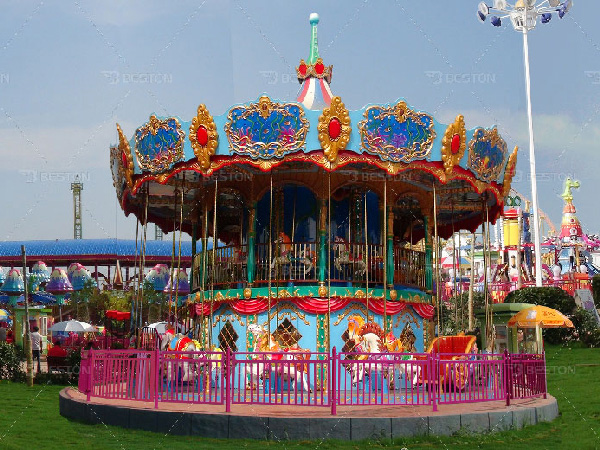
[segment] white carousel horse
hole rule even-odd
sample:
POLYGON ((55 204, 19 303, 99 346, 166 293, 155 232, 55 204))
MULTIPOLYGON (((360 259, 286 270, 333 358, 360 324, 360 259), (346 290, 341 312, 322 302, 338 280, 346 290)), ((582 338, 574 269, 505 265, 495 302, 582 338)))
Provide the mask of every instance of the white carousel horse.
MULTIPOLYGON (((178 379, 179 375, 168 366, 178 366, 182 373, 180 381, 185 382, 193 381, 196 377, 198 368, 196 362, 193 360, 197 355, 188 356, 179 354, 172 357, 173 361, 179 361, 179 363, 174 362, 170 364, 165 363, 166 374, 169 383, 174 379, 178 379)), ((184 335, 180 334, 174 334, 173 330, 169 330, 161 337, 160 344, 161 351, 196 352, 201 351, 196 342, 184 335)))
POLYGON ((278 374, 283 377, 284 381, 293 381, 296 386, 300 386, 301 390, 308 392, 312 392, 307 377, 307 373, 308 371, 306 363, 301 362, 310 358, 310 354, 307 350, 299 349, 291 349, 284 352, 282 360, 289 361, 293 361, 288 364, 278 364, 278 374))
POLYGON ((356 257, 352 254, 346 241, 340 236, 335 237, 333 246, 334 252, 334 265, 338 271, 343 272, 343 265, 352 265, 354 269, 354 274, 357 276, 361 276, 365 274, 367 266, 362 257, 356 257))
POLYGON ((314 266, 315 255, 310 251, 301 251, 297 256, 293 255, 291 239, 284 233, 280 232, 278 237, 275 241, 275 244, 280 248, 278 254, 274 256, 271 265, 271 270, 273 270, 279 266, 289 266, 298 263, 303 266, 304 276, 308 275, 314 266))
POLYGON ((359 348, 362 348, 368 354, 362 362, 352 364, 352 383, 355 384, 362 381, 365 375, 370 376, 378 376, 377 373, 383 373, 390 381, 393 377, 393 365, 389 363, 377 363, 366 361, 366 359, 373 360, 371 359, 382 360, 388 360, 387 355, 382 353, 383 345, 381 339, 377 334, 369 332, 364 334, 360 337, 360 343, 359 348))
POLYGON ((250 387, 258 386, 261 380, 265 379, 268 374, 270 376, 272 367, 275 366, 277 375, 281 377, 285 381, 292 381, 306 391, 311 392, 310 386, 307 379, 307 373, 306 364, 302 362, 307 351, 300 349, 294 349, 282 352, 280 347, 272 336, 261 326, 254 324, 248 326, 249 331, 255 336, 255 344, 254 348, 259 352, 270 352, 258 357, 262 360, 275 361, 292 361, 288 363, 271 364, 270 362, 264 362, 249 364, 250 368, 247 373, 250 375, 250 387), (277 352, 280 354, 274 355, 271 352, 277 352))

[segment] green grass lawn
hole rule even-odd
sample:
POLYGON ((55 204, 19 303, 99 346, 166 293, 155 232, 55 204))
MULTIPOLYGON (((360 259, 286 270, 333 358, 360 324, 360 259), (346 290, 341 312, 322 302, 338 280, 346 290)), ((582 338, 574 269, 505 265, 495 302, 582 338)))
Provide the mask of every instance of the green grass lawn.
POLYGON ((44 448, 49 449, 82 448, 89 449, 150 449, 154 448, 249 449, 360 449, 387 448, 428 449, 432 448, 463 449, 479 448, 484 449, 504 448, 508 449, 559 448, 600 449, 600 358, 600 349, 549 347, 547 356, 549 392, 558 399, 561 416, 553 422, 526 428, 522 430, 483 435, 436 437, 390 441, 340 442, 331 441, 317 442, 273 442, 242 440, 221 440, 172 436, 99 425, 87 425, 67 420, 59 415, 58 393, 64 386, 40 385, 29 388, 22 384, 0 382, 0 449, 44 448))

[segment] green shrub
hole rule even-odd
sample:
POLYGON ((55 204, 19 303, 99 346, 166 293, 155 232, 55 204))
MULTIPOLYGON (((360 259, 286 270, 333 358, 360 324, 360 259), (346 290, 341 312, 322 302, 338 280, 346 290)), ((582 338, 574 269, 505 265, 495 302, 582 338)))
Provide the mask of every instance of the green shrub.
POLYGON ((506 298, 504 303, 529 303, 544 306, 558 310, 564 314, 569 315, 577 308, 573 297, 565 291, 556 287, 528 287, 510 292, 506 298))
POLYGON ((600 310, 600 275, 595 275, 592 280, 592 292, 596 308, 600 310))
POLYGON ((15 381, 23 381, 25 378, 25 374, 22 367, 23 356, 21 351, 12 344, 0 342, 0 379, 15 381))

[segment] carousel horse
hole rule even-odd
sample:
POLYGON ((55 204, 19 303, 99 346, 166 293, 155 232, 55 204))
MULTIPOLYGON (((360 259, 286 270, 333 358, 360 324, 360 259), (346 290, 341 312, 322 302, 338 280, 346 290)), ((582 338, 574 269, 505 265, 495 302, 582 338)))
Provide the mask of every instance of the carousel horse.
POLYGON ((280 232, 277 238, 274 243, 278 250, 277 254, 273 258, 271 265, 271 269, 273 269, 277 266, 282 265, 287 265, 291 264, 291 258, 290 251, 292 247, 291 240, 284 232, 280 232))
POLYGON ((334 265, 338 271, 343 272, 343 266, 351 265, 353 267, 355 276, 361 276, 365 274, 367 266, 361 255, 353 255, 346 241, 340 236, 335 237, 333 246, 334 252, 334 265))
POLYGON ((316 258, 314 252, 307 250, 300 252, 298 256, 293 255, 292 248, 292 243, 290 238, 284 232, 280 232, 278 237, 275 241, 275 245, 280 249, 271 262, 271 270, 273 270, 279 266, 288 266, 298 263, 303 266, 303 271, 305 276, 313 269, 316 258))
MULTIPOLYGON (((251 358, 255 360, 270 361, 273 359, 278 359, 278 355, 273 355, 269 352, 278 352, 280 349, 277 343, 273 338, 262 326, 255 324, 248 325, 248 330, 254 337, 254 350, 255 354, 251 358), (263 355, 257 355, 256 353, 263 353, 263 355)), ((255 388, 269 376, 271 365, 269 362, 256 363, 248 364, 247 374, 250 378, 247 387, 249 389, 255 388)))
MULTIPOLYGON (((375 359, 380 360, 388 360, 384 352, 385 348, 382 338, 383 332, 378 324, 371 322, 361 324, 357 332, 353 330, 350 334, 357 344, 355 347, 359 352, 365 352, 356 359, 363 361, 375 359)), ((388 364, 365 362, 351 365, 352 379, 352 383, 356 384, 362 381, 365 375, 369 377, 376 372, 381 372, 390 381, 393 377, 393 367, 388 364)), ((357 319, 355 317, 351 317, 352 323, 357 319)))
POLYGON ((282 360, 287 361, 291 361, 294 363, 278 365, 278 374, 282 377, 284 381, 293 381, 296 386, 300 386, 301 390, 311 393, 312 391, 307 378, 308 368, 307 364, 302 362, 304 359, 310 359, 310 351, 306 349, 296 348, 285 349, 284 351, 282 360))
MULTIPOLYGON (((197 352, 201 350, 199 344, 191 339, 187 336, 182 334, 175 334, 173 329, 168 329, 165 334, 161 337, 160 344, 160 349, 167 352, 171 351, 176 352, 197 352)), ((181 376, 180 381, 185 382, 189 382, 194 380, 198 369, 196 362, 192 360, 197 356, 193 355, 191 358, 187 355, 180 354, 166 356, 180 361, 172 364, 179 368, 177 375, 173 370, 168 370, 168 365, 165 364, 167 379, 170 383, 173 379, 177 379, 181 376)))
MULTIPOLYGON (((386 346, 389 352, 398 353, 407 353, 401 356, 401 361, 413 361, 416 359, 412 354, 417 352, 415 345, 416 337, 412 329, 409 324, 406 324, 399 338, 395 340, 393 333, 390 332, 386 338, 386 346)), ((410 380, 413 386, 417 384, 421 373, 421 368, 416 364, 402 362, 404 363, 396 363, 394 368, 398 370, 400 378, 404 376, 405 380, 410 380)))
POLYGON ((273 365, 269 363, 264 363, 252 364, 249 373, 251 379, 250 382, 252 387, 257 386, 260 381, 271 375, 272 369, 275 365, 277 374, 285 381, 292 381, 302 389, 311 392, 306 373, 307 371, 306 363, 302 363, 302 359, 306 359, 307 350, 298 348, 288 349, 282 352, 280 347, 273 337, 261 326, 252 323, 248 328, 251 333, 255 336, 256 342, 255 348, 260 352, 279 352, 276 355, 272 354, 265 355, 263 359, 268 359, 272 361, 292 361, 295 363, 273 365))

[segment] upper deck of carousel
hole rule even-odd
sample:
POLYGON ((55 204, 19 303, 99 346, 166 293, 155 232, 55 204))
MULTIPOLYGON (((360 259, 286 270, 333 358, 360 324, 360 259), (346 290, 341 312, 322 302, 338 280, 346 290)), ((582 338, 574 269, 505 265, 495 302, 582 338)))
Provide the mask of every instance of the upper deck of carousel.
POLYGON ((184 230, 197 239, 216 236, 224 245, 195 260, 194 266, 213 287, 229 288, 232 284, 279 281, 296 282, 328 281, 388 285, 402 284, 431 290, 431 277, 425 273, 427 247, 431 252, 431 236, 449 237, 456 229, 474 230, 484 222, 494 222, 500 214, 515 171, 517 148, 511 154, 495 127, 467 129, 460 113, 452 124, 444 124, 402 99, 349 111, 330 88, 333 66, 326 66, 319 54, 317 40, 318 15, 310 14, 311 40, 309 59, 301 60, 296 70, 301 87, 296 101, 279 101, 264 94, 254 101, 232 106, 223 114, 213 116, 207 106, 201 103, 192 119, 150 116, 149 121, 136 129, 130 139, 117 124, 119 142, 111 148, 111 168, 118 198, 126 214, 134 213, 141 222, 154 222, 165 231, 184 230), (427 242, 415 247, 423 237, 427 242))

